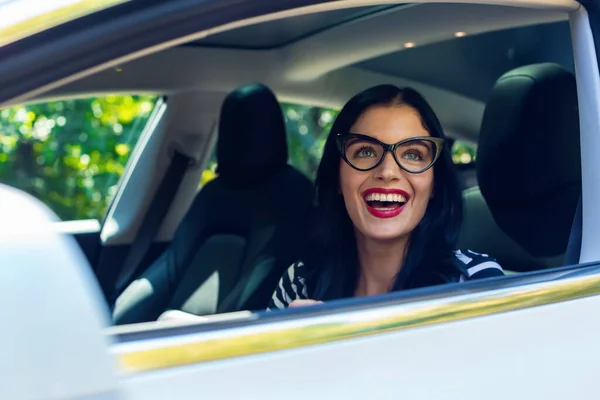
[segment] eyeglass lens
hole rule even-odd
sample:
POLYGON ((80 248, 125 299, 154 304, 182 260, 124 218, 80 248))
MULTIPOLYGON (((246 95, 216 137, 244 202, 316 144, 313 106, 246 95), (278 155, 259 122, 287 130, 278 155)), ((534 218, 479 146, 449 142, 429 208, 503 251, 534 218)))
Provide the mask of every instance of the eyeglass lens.
MULTIPOLYGON (((435 153, 435 146, 433 142, 421 139, 418 139, 405 142, 395 148, 395 154, 397 161, 407 170, 413 172, 418 172, 423 170, 431 165, 434 159, 435 153)), ((361 138, 353 138, 346 141, 345 146, 345 157, 354 167, 362 170, 366 170, 372 168, 379 163, 384 155, 384 150, 383 146, 375 141, 361 138)))

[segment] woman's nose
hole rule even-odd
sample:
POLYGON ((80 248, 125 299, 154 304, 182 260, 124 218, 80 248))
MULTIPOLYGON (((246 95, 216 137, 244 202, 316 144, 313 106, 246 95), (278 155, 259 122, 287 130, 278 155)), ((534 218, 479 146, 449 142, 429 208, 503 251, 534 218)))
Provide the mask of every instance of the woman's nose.
POLYGON ((402 173, 399 166, 394 159, 391 153, 387 152, 384 157, 384 159, 380 165, 375 169, 375 178, 379 180, 389 181, 398 180, 400 179, 402 173))

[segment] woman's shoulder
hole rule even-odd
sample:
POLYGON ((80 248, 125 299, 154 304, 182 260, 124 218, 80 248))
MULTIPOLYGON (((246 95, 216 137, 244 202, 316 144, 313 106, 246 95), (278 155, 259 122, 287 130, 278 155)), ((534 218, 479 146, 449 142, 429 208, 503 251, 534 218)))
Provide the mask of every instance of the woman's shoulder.
POLYGON ((457 259, 463 266, 464 275, 461 280, 469 280, 486 278, 504 275, 504 271, 496 259, 486 254, 479 253, 466 249, 459 249, 454 252, 457 259))
POLYGON ((291 281, 291 282, 300 280, 305 281, 306 267, 302 261, 296 261, 287 268, 282 277, 282 279, 291 281))
POLYGON ((289 270, 293 270, 304 271, 306 267, 304 265, 303 261, 299 260, 295 262, 288 268, 288 272, 289 270))
POLYGON ((304 263, 300 261, 297 261, 290 266, 283 274, 273 294, 268 310, 286 308, 293 300, 300 299, 304 299, 308 298, 307 289, 304 275, 305 271, 304 263))

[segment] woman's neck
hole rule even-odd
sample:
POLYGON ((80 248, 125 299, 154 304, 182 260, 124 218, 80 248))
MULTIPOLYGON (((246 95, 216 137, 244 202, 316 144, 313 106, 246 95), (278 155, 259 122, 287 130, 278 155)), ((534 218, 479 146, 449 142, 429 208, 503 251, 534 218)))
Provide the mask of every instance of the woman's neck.
POLYGON ((368 239, 358 232, 356 232, 356 236, 358 255, 360 265, 358 282, 355 291, 355 296, 367 296, 379 294, 388 293, 392 288, 396 278, 402 267, 404 260, 405 252, 408 241, 408 237, 392 241, 383 241, 368 239))

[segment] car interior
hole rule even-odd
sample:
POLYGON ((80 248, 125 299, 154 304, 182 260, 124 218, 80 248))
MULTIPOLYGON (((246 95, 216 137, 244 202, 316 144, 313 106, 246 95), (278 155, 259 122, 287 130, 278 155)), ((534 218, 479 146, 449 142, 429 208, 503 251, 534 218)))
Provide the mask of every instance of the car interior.
POLYGON ((476 156, 456 165, 464 190, 465 217, 458 246, 494 256, 509 274, 562 267, 581 191, 581 173, 577 95, 569 25, 566 13, 504 6, 465 4, 425 3, 366 6, 289 17, 219 32, 124 63, 53 89, 35 102, 113 94, 152 94, 160 97, 120 180, 119 188, 97 229, 74 234, 92 265, 109 304, 115 326, 154 321, 167 311, 174 310, 200 316, 265 309, 281 275, 296 260, 315 204, 312 179, 290 161, 287 128, 290 117, 282 111, 282 103, 299 104, 314 109, 339 110, 350 97, 369 86, 386 83, 415 88, 430 102, 450 139, 475 148, 476 156), (203 184, 202 175, 211 161, 216 162, 215 178, 203 184), (175 153, 185 155, 176 178, 175 153))

